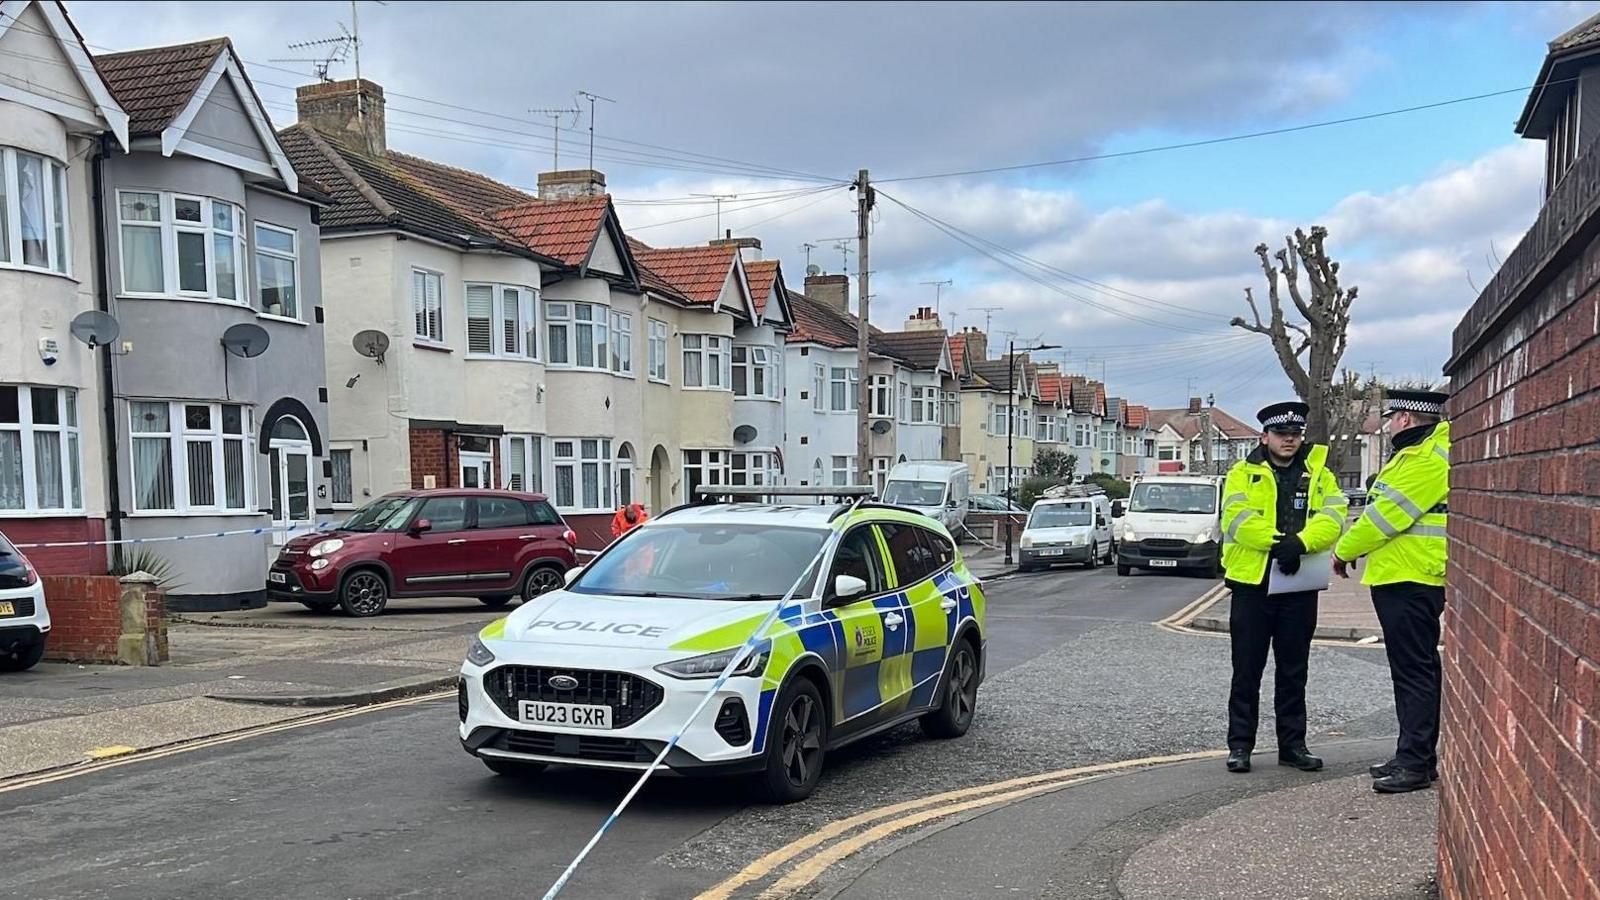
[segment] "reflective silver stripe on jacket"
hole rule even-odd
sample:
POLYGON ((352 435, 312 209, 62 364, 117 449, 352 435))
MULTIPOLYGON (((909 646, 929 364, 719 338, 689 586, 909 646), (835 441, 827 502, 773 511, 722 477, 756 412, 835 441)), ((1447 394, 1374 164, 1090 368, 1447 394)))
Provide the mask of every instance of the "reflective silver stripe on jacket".
POLYGON ((1226 530, 1225 537, 1230 541, 1236 540, 1238 530, 1243 521, 1257 514, 1256 510, 1245 510, 1235 517, 1226 530))
POLYGON ((1235 493, 1225 498, 1223 502, 1224 509, 1236 502, 1249 502, 1249 496, 1244 493, 1235 493))
POLYGON ((1446 526, 1434 525, 1415 525, 1403 532, 1401 536, 1429 537, 1443 539, 1447 537, 1447 530, 1446 526))
POLYGON ((1363 514, 1363 518, 1369 521, 1388 538, 1392 538, 1400 534, 1400 530, 1391 525, 1374 507, 1368 507, 1363 514))
POLYGON ((1393 488, 1386 485, 1376 490, 1379 496, 1389 500, 1399 506, 1413 520, 1420 518, 1423 514, 1423 510, 1419 507, 1404 494, 1393 488))
POLYGON ((1442 447, 1437 445, 1435 445, 1432 450, 1434 454, 1439 456, 1447 462, 1449 462, 1450 456, 1449 451, 1442 447))

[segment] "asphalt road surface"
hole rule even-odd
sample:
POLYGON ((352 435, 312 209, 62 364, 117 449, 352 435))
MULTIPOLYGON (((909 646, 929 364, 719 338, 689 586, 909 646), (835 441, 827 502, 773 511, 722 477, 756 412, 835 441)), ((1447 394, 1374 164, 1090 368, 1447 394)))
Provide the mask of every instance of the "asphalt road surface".
MULTIPOLYGON (((627 790, 634 776, 557 768, 529 782, 494 776, 458 748, 454 699, 378 712, 98 772, 0 795, 0 818, 7 833, 0 898, 539 897, 627 790)), ((1172 634, 1149 625, 1183 607, 1213 584, 1199 579, 1148 575, 1119 578, 1105 568, 1009 577, 989 583, 990 669, 973 731, 958 741, 929 741, 913 725, 834 755, 816 796, 787 808, 751 805, 738 782, 659 778, 646 788, 562 895, 575 898, 690 898, 757 857, 839 819, 889 803, 1056 768, 1218 746, 1226 668, 1226 640, 1172 634)), ((1330 727, 1383 710, 1381 655, 1322 650, 1335 692, 1313 697, 1313 727, 1330 727)))

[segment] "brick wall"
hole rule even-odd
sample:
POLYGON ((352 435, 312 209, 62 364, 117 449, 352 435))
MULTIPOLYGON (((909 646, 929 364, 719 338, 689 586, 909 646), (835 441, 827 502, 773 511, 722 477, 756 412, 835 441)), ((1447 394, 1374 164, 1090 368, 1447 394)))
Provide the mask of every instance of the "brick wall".
POLYGON ((433 475, 436 481, 434 486, 440 488, 454 486, 454 473, 458 471, 457 458, 453 446, 455 442, 444 430, 413 428, 409 431, 412 489, 421 489, 425 486, 424 476, 433 475))
POLYGON ((1452 375, 1453 456, 1441 783, 1440 884, 1445 897, 1600 897, 1600 713, 1600 272, 1600 214, 1576 216, 1553 199, 1528 237, 1457 330, 1452 375))
MULTIPOLYGON (((42 517, 25 519, 0 519, 0 530, 15 544, 79 541, 100 541, 105 539, 106 529, 104 518, 51 518, 42 517)), ((107 571, 107 554, 104 546, 89 547, 23 548, 23 552, 41 575, 102 574, 107 571)))

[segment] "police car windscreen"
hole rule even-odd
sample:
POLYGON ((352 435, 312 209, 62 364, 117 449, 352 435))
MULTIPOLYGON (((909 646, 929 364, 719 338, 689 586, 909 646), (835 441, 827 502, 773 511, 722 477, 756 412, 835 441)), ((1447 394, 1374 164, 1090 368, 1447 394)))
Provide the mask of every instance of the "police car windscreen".
MULTIPOLYGON (((775 600, 783 597, 815 558, 829 533, 821 530, 742 523, 737 525, 655 525, 639 530, 591 564, 568 590, 578 593, 615 596, 745 600, 775 600)), ((808 583, 797 592, 797 596, 809 596, 813 587, 808 583)), ((808 575, 808 582, 814 579, 814 569, 808 575)))
POLYGON ((1052 528, 1092 525, 1093 518, 1089 506, 1085 504, 1036 505, 1027 523, 1027 528, 1052 528))
POLYGON ((945 485, 938 482, 888 481, 881 501, 889 504, 918 507, 939 506, 943 500, 945 485))
POLYGON ((1217 512, 1215 487, 1207 484, 1181 484, 1144 482, 1134 487, 1129 506, 1129 512, 1184 514, 1213 514, 1217 512))

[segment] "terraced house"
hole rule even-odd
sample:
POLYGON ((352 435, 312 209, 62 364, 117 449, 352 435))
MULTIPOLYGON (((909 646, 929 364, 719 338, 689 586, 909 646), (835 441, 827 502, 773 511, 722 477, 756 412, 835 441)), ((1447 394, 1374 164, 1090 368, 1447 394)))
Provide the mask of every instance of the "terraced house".
POLYGON ((1034 461, 1034 404, 1039 395, 1039 371, 1025 354, 1017 354, 1015 360, 987 358, 987 334, 975 328, 967 328, 951 339, 962 344, 961 356, 968 375, 962 382, 961 395, 962 406, 961 457, 971 468, 974 489, 998 494, 1017 486, 1032 473, 1034 461))

